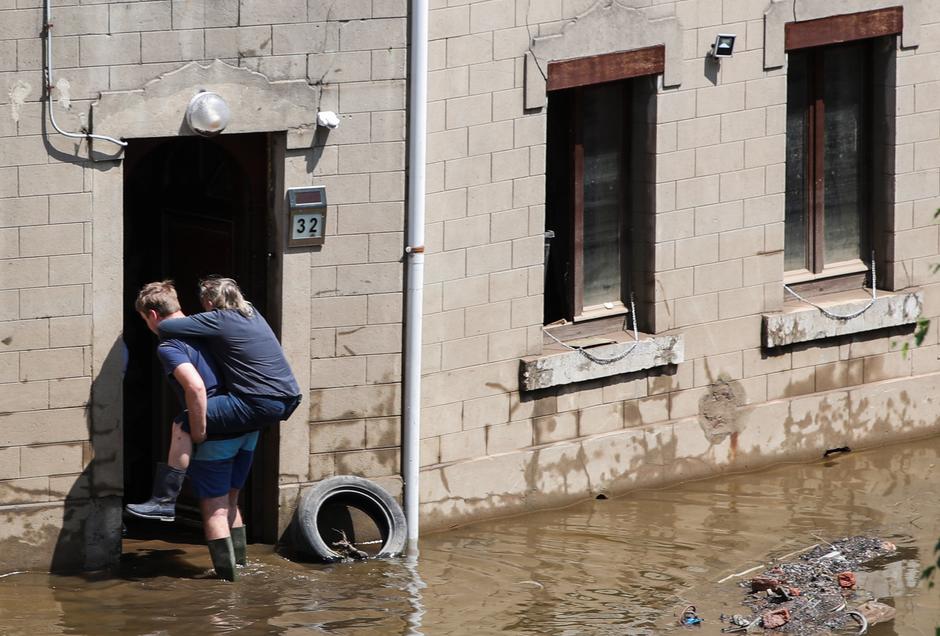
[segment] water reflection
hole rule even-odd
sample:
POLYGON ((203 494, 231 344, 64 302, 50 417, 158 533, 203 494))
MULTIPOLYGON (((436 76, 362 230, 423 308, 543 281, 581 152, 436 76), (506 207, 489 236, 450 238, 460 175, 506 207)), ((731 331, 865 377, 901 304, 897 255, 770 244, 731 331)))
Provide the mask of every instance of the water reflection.
POLYGON ((210 564, 204 547, 195 542, 128 542, 122 567, 116 576, 66 577, 27 573, 0 578, 0 630, 5 634, 188 634, 192 633, 325 634, 552 634, 589 635, 660 634, 676 630, 676 614, 692 603, 705 622, 698 634, 720 634, 719 613, 741 612, 739 579, 719 580, 826 538, 869 533, 889 538, 899 544, 899 556, 876 571, 859 573, 859 587, 898 609, 898 619, 870 630, 874 635, 931 633, 940 620, 940 595, 918 584, 919 573, 940 533, 937 464, 940 457, 940 437, 929 441, 843 456, 809 465, 791 465, 756 474, 730 476, 552 511, 489 522, 423 538, 420 558, 324 566, 289 562, 256 545, 238 583, 230 584, 206 578, 210 564))

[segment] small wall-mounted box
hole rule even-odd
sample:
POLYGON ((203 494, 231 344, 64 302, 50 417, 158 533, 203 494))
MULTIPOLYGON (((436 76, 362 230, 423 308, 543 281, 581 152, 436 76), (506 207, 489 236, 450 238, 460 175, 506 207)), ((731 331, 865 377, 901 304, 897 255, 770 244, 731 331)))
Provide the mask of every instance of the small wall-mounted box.
POLYGON ((307 187, 289 188, 287 192, 289 221, 288 247, 299 247, 321 245, 325 242, 325 227, 327 208, 326 189, 324 185, 307 187))

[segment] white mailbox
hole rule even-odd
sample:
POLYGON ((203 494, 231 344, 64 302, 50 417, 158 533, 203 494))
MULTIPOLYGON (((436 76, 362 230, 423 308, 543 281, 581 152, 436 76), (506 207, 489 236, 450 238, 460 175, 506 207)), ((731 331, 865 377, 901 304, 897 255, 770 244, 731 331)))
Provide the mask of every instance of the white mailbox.
POLYGON ((327 208, 326 189, 323 185, 307 187, 289 188, 287 192, 288 198, 289 228, 288 247, 298 247, 320 245, 325 242, 325 227, 327 208))

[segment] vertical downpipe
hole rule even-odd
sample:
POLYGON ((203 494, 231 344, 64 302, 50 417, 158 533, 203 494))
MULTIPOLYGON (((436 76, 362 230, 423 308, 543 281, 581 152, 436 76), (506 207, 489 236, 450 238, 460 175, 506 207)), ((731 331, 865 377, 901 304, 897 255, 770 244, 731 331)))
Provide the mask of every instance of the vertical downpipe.
POLYGON ((407 522, 408 552, 416 555, 419 532, 419 504, 420 434, 424 257, 427 121, 428 33, 428 0, 411 0, 411 60, 409 73, 410 93, 408 175, 408 209, 406 254, 407 262, 407 285, 406 294, 403 423, 403 461, 404 505, 407 522))

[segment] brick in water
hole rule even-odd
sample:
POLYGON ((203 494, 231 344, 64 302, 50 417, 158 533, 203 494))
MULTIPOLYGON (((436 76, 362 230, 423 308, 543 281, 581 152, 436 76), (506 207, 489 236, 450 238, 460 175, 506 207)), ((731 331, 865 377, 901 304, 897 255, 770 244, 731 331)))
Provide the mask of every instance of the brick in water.
POLYGON ((761 576, 751 578, 751 592, 759 592, 774 588, 780 585, 780 581, 776 578, 761 576))
POLYGON ((785 624, 790 621, 790 613, 788 609, 784 608, 774 610, 765 612, 762 616, 762 624, 765 629, 772 629, 783 626, 785 624))

